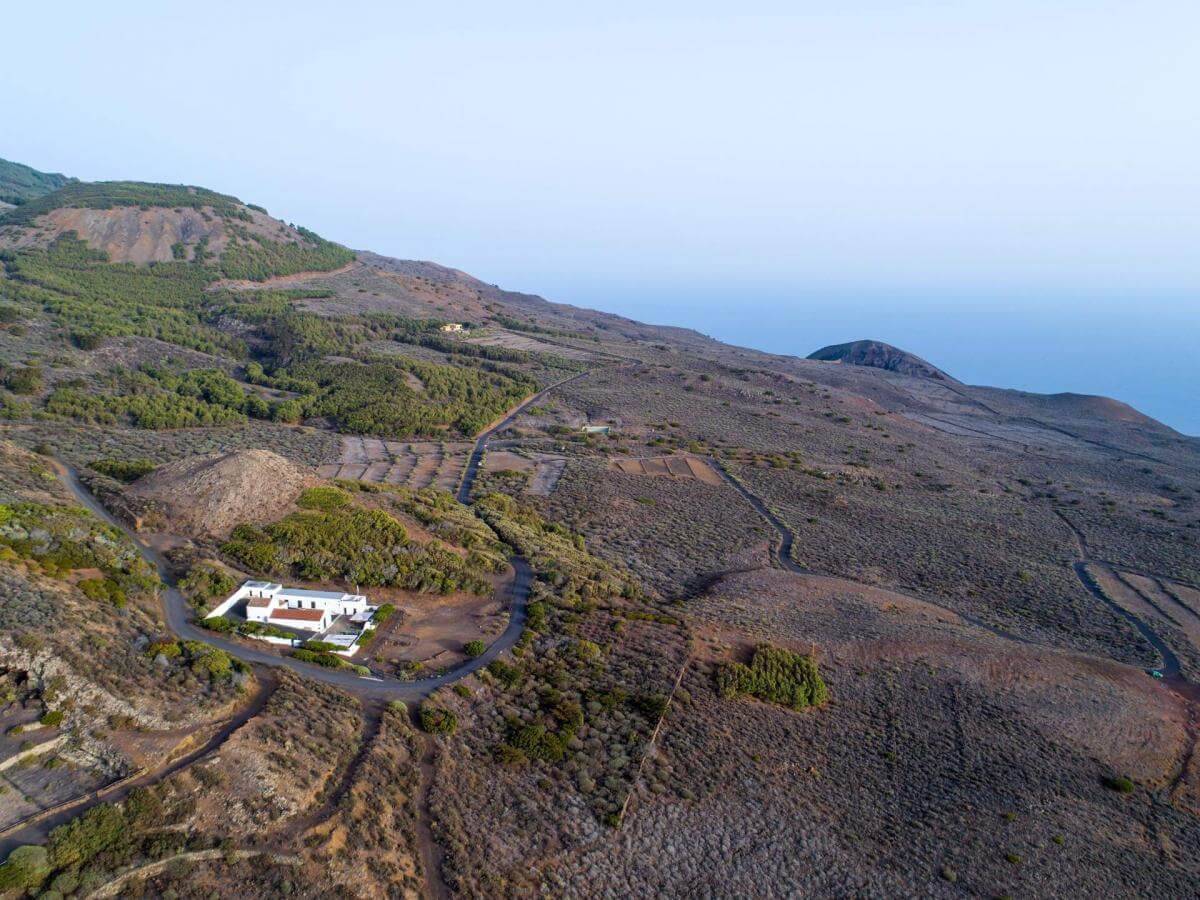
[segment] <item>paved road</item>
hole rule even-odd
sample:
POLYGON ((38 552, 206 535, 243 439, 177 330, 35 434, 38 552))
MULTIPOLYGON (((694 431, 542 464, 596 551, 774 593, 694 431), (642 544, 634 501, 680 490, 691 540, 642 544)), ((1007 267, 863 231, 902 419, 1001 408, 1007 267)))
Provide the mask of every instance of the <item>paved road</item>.
POLYGON ((550 385, 526 399, 515 407, 501 420, 484 431, 478 436, 464 472, 456 497, 459 502, 465 504, 469 503, 470 494, 489 441, 493 435, 507 428, 514 422, 518 415, 531 405, 545 397, 551 391, 589 374, 589 369, 563 379, 550 385))
POLYGON ((526 618, 528 597, 532 581, 532 573, 525 559, 515 556, 509 559, 516 573, 507 588, 510 616, 506 629, 481 655, 441 675, 416 681, 362 677, 346 670, 331 670, 298 661, 267 650, 246 645, 201 628, 192 622, 190 607, 178 589, 167 561, 161 554, 141 541, 136 532, 109 512, 82 484, 74 470, 60 463, 60 475, 64 483, 81 503, 103 520, 125 533, 134 543, 142 557, 156 569, 165 586, 163 598, 168 628, 180 639, 201 641, 220 648, 244 662, 270 666, 286 666, 310 678, 332 684, 363 697, 412 701, 423 699, 436 689, 456 681, 482 668, 516 643, 522 632, 526 618))

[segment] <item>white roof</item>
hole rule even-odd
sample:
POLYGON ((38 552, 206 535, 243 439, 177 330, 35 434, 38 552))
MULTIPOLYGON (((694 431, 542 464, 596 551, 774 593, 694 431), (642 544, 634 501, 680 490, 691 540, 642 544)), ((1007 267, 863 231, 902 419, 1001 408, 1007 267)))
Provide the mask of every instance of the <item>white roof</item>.
POLYGON ((342 601, 346 601, 365 600, 365 597, 338 592, 287 588, 282 592, 289 597, 342 601))

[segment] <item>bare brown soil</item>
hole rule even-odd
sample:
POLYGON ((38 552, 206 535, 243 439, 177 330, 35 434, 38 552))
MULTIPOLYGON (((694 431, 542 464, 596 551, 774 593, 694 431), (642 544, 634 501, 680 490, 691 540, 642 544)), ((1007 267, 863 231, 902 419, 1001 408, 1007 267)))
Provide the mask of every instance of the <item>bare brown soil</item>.
POLYGON ((289 510, 302 489, 316 482, 314 474, 270 451, 249 450, 183 460, 158 468, 132 485, 125 496, 132 513, 154 530, 194 536, 222 536, 240 522, 267 523, 276 520, 289 510))
MULTIPOLYGON (((445 596, 399 591, 378 592, 379 599, 395 603, 398 614, 381 628, 364 653, 361 661, 370 663, 381 671, 403 674, 427 673, 454 666, 467 658, 463 650, 464 643, 481 638, 486 644, 504 630, 507 619, 506 609, 491 596, 481 597, 461 592, 445 596), (421 664, 414 672, 414 663, 421 664)), ((496 596, 503 595, 503 582, 498 582, 496 596)))
POLYGON ((650 458, 629 458, 615 459, 610 463, 613 467, 627 474, 677 478, 684 479, 695 479, 711 485, 721 484, 721 478, 706 461, 688 456, 671 456, 650 458))
MULTIPOLYGON (((106 252, 111 261, 141 264, 174 260, 173 245, 183 244, 190 259, 201 240, 206 240, 209 252, 220 254, 228 243, 229 235, 224 221, 209 208, 200 209, 184 208, 172 209, 119 206, 110 209, 66 208, 54 210, 38 218, 36 226, 7 237, 6 245, 15 247, 46 246, 63 234, 74 232, 92 248, 106 252)), ((246 210, 251 219, 237 224, 255 234, 271 241, 292 242, 301 239, 293 229, 255 210, 246 210)))
POLYGON ((340 462, 319 466, 316 472, 323 477, 356 480, 400 485, 416 489, 431 487, 452 491, 457 487, 471 450, 471 444, 463 442, 398 442, 344 435, 340 462))

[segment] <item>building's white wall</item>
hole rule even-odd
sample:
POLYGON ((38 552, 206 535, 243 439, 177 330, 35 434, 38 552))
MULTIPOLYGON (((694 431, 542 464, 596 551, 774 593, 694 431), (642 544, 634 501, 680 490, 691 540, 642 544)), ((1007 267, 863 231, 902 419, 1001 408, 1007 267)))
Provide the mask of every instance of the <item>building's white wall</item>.
POLYGON ((268 619, 272 608, 264 607, 247 607, 246 612, 246 617, 248 621, 263 622, 265 623, 268 619))

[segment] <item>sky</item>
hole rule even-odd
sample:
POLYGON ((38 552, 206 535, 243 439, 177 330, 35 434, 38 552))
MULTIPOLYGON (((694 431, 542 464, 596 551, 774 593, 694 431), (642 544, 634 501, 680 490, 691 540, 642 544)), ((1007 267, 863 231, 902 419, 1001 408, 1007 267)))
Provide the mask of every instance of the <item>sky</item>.
POLYGON ((1200 5, 1189 1, 845 0, 838 2, 539 3, 209 2, 200 5, 62 0, 51 17, 31 3, 6 7, 0 156, 91 180, 122 178, 198 184, 232 194, 352 247, 448 264, 502 286, 658 323, 690 326, 728 342, 803 356, 827 344, 872 337, 913 351, 965 381, 1044 392, 1073 391, 1116 396, 1186 433, 1200 436, 1200 45, 1200 5))

